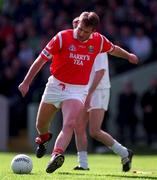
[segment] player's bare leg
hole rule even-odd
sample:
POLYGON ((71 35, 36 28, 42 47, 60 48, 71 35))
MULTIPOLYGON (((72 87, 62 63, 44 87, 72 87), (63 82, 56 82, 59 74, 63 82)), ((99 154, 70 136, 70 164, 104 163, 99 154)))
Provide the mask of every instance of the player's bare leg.
POLYGON ((61 167, 64 161, 64 157, 63 154, 69 144, 71 140, 76 123, 78 116, 81 112, 83 108, 83 105, 81 101, 73 99, 69 100, 65 100, 62 104, 63 121, 63 125, 62 129, 57 138, 56 141, 53 152, 52 151, 52 156, 48 164, 46 171, 47 173, 51 173, 53 172, 60 167, 61 167))
POLYGON ((111 147, 114 143, 114 139, 107 133, 102 130, 101 131, 101 127, 105 113, 104 109, 94 109, 90 111, 89 116, 89 132, 91 137, 101 142, 107 146, 107 147, 111 147))
POLYGON ((89 122, 89 131, 91 136, 95 139, 101 142, 108 147, 115 153, 121 156, 122 166, 122 170, 125 171, 125 172, 130 170, 131 166, 132 159, 133 153, 132 151, 127 149, 127 148, 123 146, 118 142, 109 134, 106 132, 102 130, 101 131, 101 126, 105 112, 103 109, 94 109, 90 112, 89 117, 90 121, 89 122))
MULTIPOLYGON (((119 143, 110 135, 102 130, 101 131, 101 126, 103 119, 105 111, 102 109, 94 109, 90 111, 89 115, 89 131, 91 136, 95 139, 101 142, 106 146, 110 148, 113 152, 121 156, 122 160, 122 170, 126 172, 127 171, 129 171, 131 167, 131 163, 133 154, 132 151, 123 146, 119 143)), ((76 132, 76 141, 77 145, 78 155, 79 166, 78 166, 73 169, 78 170, 86 170, 90 168, 88 168, 87 153, 87 136, 86 138, 85 134, 82 134, 80 128, 86 127, 84 126, 83 126, 79 125, 76 132)), ((85 120, 84 118, 88 119, 88 117, 86 117, 84 116, 83 120, 85 120)), ((82 122, 83 124, 83 121, 79 121, 82 122)))
POLYGON ((79 165, 74 168, 74 170, 89 170, 88 166, 87 151, 87 137, 86 130, 88 119, 88 112, 84 108, 82 115, 81 113, 77 122, 76 121, 75 135, 75 139, 77 150, 80 150, 77 153, 78 157, 78 161, 79 165))
POLYGON ((39 136, 35 139, 35 141, 38 145, 37 149, 36 150, 36 156, 39 158, 43 157, 45 155, 46 151, 46 145, 50 140, 52 137, 52 133, 49 132, 49 129, 50 123, 52 120, 53 116, 57 110, 56 107, 51 104, 46 104, 48 103, 41 102, 39 107, 37 117, 36 124, 36 128, 38 132, 39 136))

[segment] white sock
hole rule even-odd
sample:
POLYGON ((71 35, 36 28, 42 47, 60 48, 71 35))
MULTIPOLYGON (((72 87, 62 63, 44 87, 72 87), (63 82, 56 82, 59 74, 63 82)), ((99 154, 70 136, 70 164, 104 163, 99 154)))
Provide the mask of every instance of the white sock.
POLYGON ((88 167, 88 162, 87 155, 87 151, 81 151, 77 153, 78 157, 79 166, 84 168, 87 169, 88 167))
POLYGON ((123 158, 127 157, 128 156, 128 152, 127 148, 123 146, 119 143, 116 141, 114 143, 110 148, 110 150, 111 148, 113 152, 119 155, 123 158))

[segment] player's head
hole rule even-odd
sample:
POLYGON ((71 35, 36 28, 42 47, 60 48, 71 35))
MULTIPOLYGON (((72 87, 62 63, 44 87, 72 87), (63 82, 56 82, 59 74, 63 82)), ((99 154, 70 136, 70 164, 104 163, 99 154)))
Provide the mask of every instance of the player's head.
POLYGON ((83 12, 79 17, 79 22, 83 22, 85 26, 90 27, 91 27, 95 30, 96 29, 98 25, 100 20, 99 21, 99 16, 94 12, 83 12))
POLYGON ((84 12, 78 17, 77 28, 77 36, 78 40, 83 41, 84 41, 88 40, 91 34, 96 30, 97 26, 99 23, 99 19, 98 15, 94 12, 84 12))
POLYGON ((77 17, 73 19, 72 24, 74 29, 77 28, 79 20, 79 17, 77 17))

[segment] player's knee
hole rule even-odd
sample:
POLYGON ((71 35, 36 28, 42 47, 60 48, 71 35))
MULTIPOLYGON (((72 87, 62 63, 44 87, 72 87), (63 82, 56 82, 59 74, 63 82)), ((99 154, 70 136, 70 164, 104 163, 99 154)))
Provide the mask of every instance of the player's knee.
POLYGON ((94 129, 90 129, 89 132, 90 136, 95 139, 97 139, 98 135, 98 130, 94 129))
POLYGON ((63 125, 63 129, 67 130, 71 129, 70 130, 72 129, 73 131, 75 127, 75 123, 73 122, 69 122, 63 125))

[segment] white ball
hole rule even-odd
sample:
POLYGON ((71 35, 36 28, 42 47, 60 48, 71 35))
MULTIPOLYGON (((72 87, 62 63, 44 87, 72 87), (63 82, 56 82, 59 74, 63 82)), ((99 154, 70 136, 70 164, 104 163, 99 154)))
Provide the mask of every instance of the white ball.
POLYGON ((24 154, 20 154, 18 155, 17 155, 12 159, 11 164, 11 169, 12 169, 14 173, 19 174, 27 174, 31 172, 33 167, 33 165, 32 161, 30 157, 24 154))

